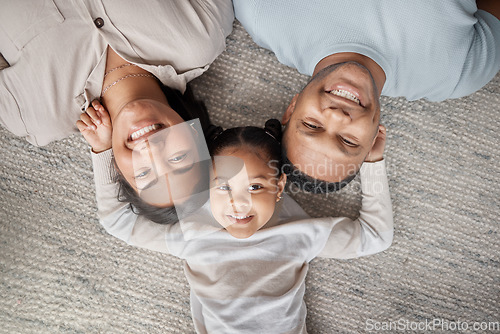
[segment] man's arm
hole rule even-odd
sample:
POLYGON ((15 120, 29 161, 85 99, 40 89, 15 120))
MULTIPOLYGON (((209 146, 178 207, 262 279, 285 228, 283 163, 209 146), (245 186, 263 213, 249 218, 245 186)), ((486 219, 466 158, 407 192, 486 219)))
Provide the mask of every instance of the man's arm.
POLYGON ((498 0, 476 0, 477 8, 488 12, 500 20, 500 1, 498 0))

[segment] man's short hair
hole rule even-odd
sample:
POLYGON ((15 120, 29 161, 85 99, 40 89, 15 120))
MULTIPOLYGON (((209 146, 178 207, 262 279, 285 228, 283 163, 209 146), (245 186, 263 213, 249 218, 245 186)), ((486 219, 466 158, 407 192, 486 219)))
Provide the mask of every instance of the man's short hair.
POLYGON ((286 151, 285 147, 283 145, 282 150, 282 157, 283 163, 282 170, 287 176, 287 180, 292 184, 299 188, 301 191, 317 194, 325 194, 338 191, 344 187, 353 180, 359 171, 359 170, 355 173, 350 175, 343 180, 336 182, 330 182, 314 178, 302 172, 292 164, 290 160, 287 158, 286 151))

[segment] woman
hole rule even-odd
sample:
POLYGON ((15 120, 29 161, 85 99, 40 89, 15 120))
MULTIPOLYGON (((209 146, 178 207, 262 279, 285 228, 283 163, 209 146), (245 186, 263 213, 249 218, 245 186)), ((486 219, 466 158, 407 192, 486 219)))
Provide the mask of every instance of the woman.
MULTIPOLYGON (((34 4, 28 1, 17 1, 11 0, 0 13, 0 52, 10 66, 0 72, 0 123, 16 135, 26 137, 29 142, 40 146, 65 137, 78 130, 75 125, 81 113, 88 110, 92 114, 91 101, 103 99, 103 103, 112 115, 112 128, 117 137, 136 131, 147 108, 163 120, 157 123, 165 127, 199 116, 186 113, 178 115, 174 105, 183 104, 182 97, 174 91, 185 92, 187 83, 207 70, 210 63, 225 49, 225 38, 231 31, 234 17, 231 0, 161 1, 136 2, 130 1, 75 0, 71 1, 53 0, 43 0, 34 4), (121 111, 126 111, 128 118, 120 116, 121 111), (169 96, 162 95, 165 90, 169 96)), ((114 154, 118 167, 130 162, 131 156, 125 144, 115 140, 114 154)), ((202 122, 209 120, 201 118, 202 122)))

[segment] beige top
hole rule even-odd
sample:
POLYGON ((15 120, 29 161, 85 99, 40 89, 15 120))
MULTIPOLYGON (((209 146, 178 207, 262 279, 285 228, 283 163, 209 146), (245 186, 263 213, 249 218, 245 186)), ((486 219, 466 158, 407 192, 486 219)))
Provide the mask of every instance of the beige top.
POLYGON ((75 125, 82 111, 86 110, 92 100, 100 96, 104 73, 108 45, 126 60, 139 66, 155 75, 167 86, 184 91, 187 82, 202 74, 225 47, 225 38, 230 34, 234 17, 231 0, 216 0, 168 1, 152 0, 145 3, 140 1, 82 0, 40 0, 34 5, 29 1, 7 0, 0 12, 0 53, 11 66, 0 71, 0 124, 18 136, 26 136, 28 141, 35 145, 44 145, 78 131, 75 125))

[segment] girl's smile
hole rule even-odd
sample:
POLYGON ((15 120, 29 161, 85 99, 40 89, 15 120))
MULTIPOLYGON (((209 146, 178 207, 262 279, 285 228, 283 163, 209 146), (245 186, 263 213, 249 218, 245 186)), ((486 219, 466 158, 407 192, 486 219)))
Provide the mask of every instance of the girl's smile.
POLYGON ((210 201, 213 215, 218 222, 232 235, 237 238, 248 238, 265 225, 273 215, 277 198, 282 192, 287 178, 276 175, 276 169, 271 166, 252 149, 245 147, 225 149, 221 154, 214 157, 214 166, 211 180, 210 201))

